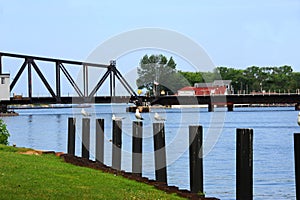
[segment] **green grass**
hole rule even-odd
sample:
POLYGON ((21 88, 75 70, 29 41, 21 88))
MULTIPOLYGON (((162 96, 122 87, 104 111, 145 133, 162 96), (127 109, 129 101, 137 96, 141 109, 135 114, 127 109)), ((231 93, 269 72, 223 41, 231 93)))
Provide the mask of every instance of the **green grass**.
POLYGON ((101 171, 72 165, 64 162, 59 158, 53 155, 24 155, 17 153, 20 151, 26 151, 26 149, 22 149, 0 145, 0 199, 182 199, 174 194, 167 194, 164 192, 156 189, 152 186, 127 179, 123 177, 101 172, 101 171))

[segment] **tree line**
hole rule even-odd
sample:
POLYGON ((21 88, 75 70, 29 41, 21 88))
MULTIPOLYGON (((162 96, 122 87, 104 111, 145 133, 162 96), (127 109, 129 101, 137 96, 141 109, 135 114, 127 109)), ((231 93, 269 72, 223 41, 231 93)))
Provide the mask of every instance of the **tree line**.
POLYGON ((300 72, 294 72, 291 66, 284 65, 279 67, 264 67, 252 66, 245 69, 238 69, 227 67, 219 67, 215 68, 213 72, 187 72, 179 71, 189 82, 192 86, 193 84, 199 82, 211 82, 220 78, 223 80, 232 80, 232 86, 236 94, 239 91, 244 93, 257 92, 296 92, 296 90, 300 89, 300 72))
POLYGON ((245 69, 237 69, 229 67, 217 67, 211 72, 189 72, 181 71, 176 69, 177 64, 172 57, 168 58, 162 55, 150 55, 152 56, 145 55, 141 60, 138 69, 138 74, 137 85, 139 89, 145 88, 150 92, 150 96, 154 94, 158 95, 160 91, 164 90, 169 94, 174 94, 180 89, 187 86, 194 86, 195 83, 209 83, 215 80, 231 80, 234 93, 266 92, 296 92, 296 90, 300 89, 300 72, 294 72, 291 66, 285 65, 284 66, 264 67, 252 66, 245 69))

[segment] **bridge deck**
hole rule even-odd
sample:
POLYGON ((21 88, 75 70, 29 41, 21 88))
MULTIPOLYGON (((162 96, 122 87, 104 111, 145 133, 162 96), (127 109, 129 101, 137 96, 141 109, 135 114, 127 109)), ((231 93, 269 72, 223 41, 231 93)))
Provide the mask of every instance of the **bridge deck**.
POLYGON ((1 101, 1 104, 10 105, 17 104, 21 105, 28 104, 76 104, 91 103, 89 104, 96 103, 128 103, 131 97, 127 96, 117 96, 113 97, 109 96, 102 96, 100 97, 95 97, 91 98, 87 97, 62 97, 59 99, 51 97, 33 97, 31 98, 25 97, 17 99, 15 98, 11 98, 10 101, 1 101))
POLYGON ((294 94, 262 94, 260 95, 224 95, 202 96, 165 96, 159 97, 155 99, 150 103, 153 105, 157 104, 164 105, 180 105, 215 104, 269 104, 286 104, 300 103, 300 94, 294 94))
MULTIPOLYGON (((150 102, 152 106, 158 104, 161 105, 187 105, 210 104, 287 104, 300 103, 300 94, 266 94, 264 95, 224 95, 202 96, 170 96, 148 97, 140 96, 141 101, 146 102, 150 102)), ((109 96, 98 96, 93 98, 87 97, 60 97, 59 99, 51 97, 34 97, 30 98, 24 97, 19 99, 11 98, 10 101, 1 101, 1 104, 33 104, 65 104, 92 103, 128 103, 130 100, 130 96, 117 96, 113 97, 109 96)))

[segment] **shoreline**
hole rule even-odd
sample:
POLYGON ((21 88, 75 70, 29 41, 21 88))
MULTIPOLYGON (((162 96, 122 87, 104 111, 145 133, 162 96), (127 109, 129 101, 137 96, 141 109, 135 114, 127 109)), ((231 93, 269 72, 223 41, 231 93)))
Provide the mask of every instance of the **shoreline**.
POLYGON ((8 106, 8 109, 16 110, 21 109, 54 109, 71 108, 87 108, 91 107, 91 105, 83 104, 66 105, 60 104, 56 104, 42 105, 38 105, 30 104, 28 105, 16 105, 8 106))

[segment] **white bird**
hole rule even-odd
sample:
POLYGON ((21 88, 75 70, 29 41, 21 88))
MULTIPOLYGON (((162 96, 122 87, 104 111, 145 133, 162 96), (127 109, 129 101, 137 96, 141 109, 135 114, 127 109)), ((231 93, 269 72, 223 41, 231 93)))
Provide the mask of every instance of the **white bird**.
POLYGON ((121 120, 125 118, 126 117, 116 117, 113 113, 112 118, 112 120, 116 121, 117 120, 121 120))
POLYGON ((165 121, 166 119, 162 117, 157 113, 155 113, 154 118, 155 120, 160 121, 165 121))
POLYGON ((300 111, 298 114, 297 122, 300 127, 300 111))
POLYGON ((136 109, 135 115, 136 119, 143 120, 144 119, 141 115, 139 111, 139 109, 136 109))
POLYGON ((81 110, 81 114, 84 116, 90 116, 90 114, 85 111, 83 107, 81 110))

